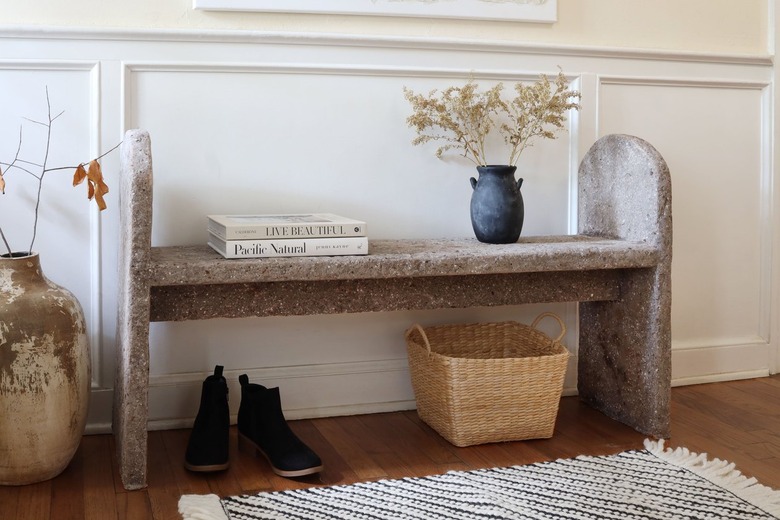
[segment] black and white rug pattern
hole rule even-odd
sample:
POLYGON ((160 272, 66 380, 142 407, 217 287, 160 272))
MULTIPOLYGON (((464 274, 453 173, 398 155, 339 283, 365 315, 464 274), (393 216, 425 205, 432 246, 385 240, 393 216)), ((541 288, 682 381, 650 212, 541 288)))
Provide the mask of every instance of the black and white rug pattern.
POLYGON ((554 520, 713 519, 759 520, 780 518, 780 493, 743 476, 731 464, 681 449, 664 451, 663 444, 648 441, 646 450, 625 452, 611 456, 593 457, 585 456, 523 466, 470 471, 456 471, 429 477, 376 481, 343 486, 323 487, 230 497, 219 500, 215 495, 182 497, 180 511, 186 520, 346 520, 481 520, 550 519, 554 520))

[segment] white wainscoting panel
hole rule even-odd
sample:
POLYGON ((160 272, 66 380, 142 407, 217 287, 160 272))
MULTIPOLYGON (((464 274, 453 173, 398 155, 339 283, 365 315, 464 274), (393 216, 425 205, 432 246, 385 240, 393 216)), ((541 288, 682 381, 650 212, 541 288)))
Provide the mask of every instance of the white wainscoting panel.
POLYGON ((39 252, 43 273, 54 282, 67 288, 78 298, 85 314, 93 362, 92 382, 94 387, 101 386, 102 332, 100 262, 100 220, 94 203, 88 203, 86 185, 71 187, 75 167, 99 155, 100 123, 99 63, 94 61, 49 61, 41 60, 0 60, 0 99, 5 100, 0 109, 0 162, 9 163, 17 156, 28 163, 17 162, 27 170, 2 167, 6 186, 0 207, 0 225, 12 251, 29 251, 32 242, 34 252, 39 252), (33 243, 35 205, 38 182, 33 176, 40 176, 45 160, 47 169, 73 166, 69 169, 49 171, 44 176, 36 235, 33 243), (53 119, 47 159, 47 125, 49 118, 53 119))
MULTIPOLYGON (((705 366, 717 368, 716 374, 745 370, 725 363, 704 362, 698 357, 713 359, 729 351, 722 347, 762 344, 766 353, 770 315, 769 298, 771 267, 770 200, 763 189, 771 178, 770 164, 765 160, 771 141, 764 133, 763 121, 767 112, 767 83, 693 80, 689 82, 650 78, 601 78, 599 133, 623 132, 642 136, 654 145, 668 162, 672 178, 674 237, 672 282, 673 286, 672 324, 675 349, 687 350, 687 356, 676 355, 676 373, 691 373, 686 360, 696 360, 695 373, 701 373, 705 366)), ((752 367, 766 369, 763 359, 752 367)))
MULTIPOLYGON (((153 244, 160 245, 204 243, 207 213, 330 210, 366 220, 370 238, 471 236, 468 207, 473 166, 456 157, 438 161, 433 146, 413 147, 403 86, 420 91, 460 84, 472 77, 483 85, 533 80, 539 73, 556 74, 559 66, 583 93, 582 111, 571 116, 567 134, 530 148, 519 164, 526 207, 525 235, 562 234, 576 230, 576 177, 579 160, 599 135, 630 132, 649 141, 666 157, 673 177, 674 245, 673 282, 673 374, 676 385, 766 375, 779 357, 772 294, 780 294, 772 244, 777 234, 773 124, 773 65, 766 56, 737 56, 404 38, 226 32, 40 30, 0 30, 0 96, 15 100, 0 107, 0 161, 14 154, 20 116, 44 117, 45 85, 49 85, 53 108, 66 111, 57 123, 52 161, 77 164, 111 148, 128 128, 143 127, 151 132, 155 180, 153 244)), ((241 397, 235 378, 245 372, 253 381, 280 387, 289 418, 412 408, 403 334, 408 325, 512 319, 528 322, 545 309, 561 313, 569 330, 564 343, 577 354, 577 305, 565 304, 325 316, 256 318, 152 324, 150 427, 165 428, 190 425, 197 409, 201 381, 220 363, 227 368, 234 414, 241 397)), ((116 314, 116 278, 119 202, 116 189, 108 195, 109 210, 98 216, 65 176, 47 186, 37 245, 47 274, 79 296, 89 319, 96 367, 89 432, 109 431, 116 314)), ((24 230, 7 222, 22 221, 32 195, 9 174, 0 223, 16 242, 24 230)), ((107 156, 103 167, 110 186, 116 187, 117 156, 107 156)), ((576 362, 573 357, 566 377, 566 394, 576 390, 576 362)), ((24 145, 41 141, 31 132, 24 145)))

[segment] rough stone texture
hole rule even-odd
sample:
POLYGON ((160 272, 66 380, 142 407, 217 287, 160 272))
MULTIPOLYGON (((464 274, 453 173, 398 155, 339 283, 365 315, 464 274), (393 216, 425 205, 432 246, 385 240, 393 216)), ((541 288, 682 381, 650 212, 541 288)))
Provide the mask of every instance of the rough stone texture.
POLYGON ((561 237, 524 237, 516 244, 491 245, 472 240, 370 240, 368 256, 317 257, 226 260, 206 246, 150 247, 152 216, 152 174, 149 135, 131 130, 124 141, 122 156, 122 232, 118 334, 119 349, 114 418, 123 484, 128 490, 146 486, 147 409, 149 361, 149 322, 226 317, 317 314, 406 309, 424 309, 564 301, 597 302, 583 303, 580 373, 582 395, 588 402, 645 433, 667 437, 669 414, 669 264, 671 252, 671 231, 668 172, 661 158, 649 145, 635 138, 615 135, 598 142, 582 164, 580 184, 581 235, 561 237))
POLYGON ((144 131, 132 130, 127 132, 121 148, 120 203, 122 210, 120 218, 121 233, 118 280, 117 367, 115 381, 113 419, 113 431, 116 438, 121 478, 126 489, 138 489, 146 486, 149 353, 148 347, 149 329, 149 304, 150 298, 148 268, 151 243, 152 203, 152 164, 150 136, 144 131))
POLYGON ((485 244, 473 239, 386 240, 370 240, 368 256, 312 257, 245 259, 225 259, 206 245, 196 246, 152 248, 150 277, 152 285, 188 285, 266 281, 296 281, 405 278, 411 277, 472 275, 649 267, 657 265, 660 257, 657 249, 647 243, 578 236, 552 236, 548 237, 524 237, 514 244, 485 244))
POLYGON ((580 397, 595 408, 643 433, 658 437, 668 437, 670 432, 671 362, 671 269, 672 245, 671 182, 667 165, 659 153, 645 141, 632 136, 610 135, 597 141, 583 159, 579 171, 579 230, 581 234, 643 242, 660 252, 659 264, 650 268, 627 271, 621 285, 621 298, 615 301, 580 304, 580 325, 578 386, 580 397))
POLYGON ((152 287, 151 321, 170 321, 227 317, 325 314, 416 309, 462 308, 547 302, 609 300, 619 298, 620 292, 621 269, 592 271, 547 272, 469 276, 446 276, 300 282, 302 281, 152 287), (305 293, 305 298, 294 297, 305 293))

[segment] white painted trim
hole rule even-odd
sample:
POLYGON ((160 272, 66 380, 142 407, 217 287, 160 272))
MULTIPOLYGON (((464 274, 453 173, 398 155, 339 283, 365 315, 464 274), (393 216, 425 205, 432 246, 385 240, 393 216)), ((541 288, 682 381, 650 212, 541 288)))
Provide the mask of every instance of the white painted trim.
MULTIPOLYGON (((92 368, 90 385, 93 390, 102 386, 101 375, 103 347, 101 272, 100 255, 101 246, 99 218, 96 208, 91 207, 89 215, 89 250, 90 288, 89 292, 90 314, 85 316, 92 368)), ((10 60, 2 59, 0 63, 0 70, 65 71, 89 72, 89 101, 90 155, 96 158, 100 153, 101 116, 100 109, 100 62, 92 60, 65 60, 61 61, 39 60, 10 60)))
MULTIPOLYGON (((773 283, 777 284, 776 277, 772 276, 773 266, 776 262, 773 251, 774 247, 776 224, 773 217, 776 213, 774 191, 774 169, 773 156, 775 149, 773 126, 774 113, 773 90, 774 86, 770 84, 762 89, 761 98, 760 159, 760 230, 759 305, 760 310, 758 335, 769 343, 772 337, 771 331, 772 313, 772 301, 773 283)), ((767 363, 771 366, 771 359, 767 363)))
POLYGON ((352 35, 333 33, 306 33, 224 30, 138 29, 81 28, 41 26, 0 26, 0 39, 75 40, 151 41, 168 42, 281 44, 286 45, 318 45, 344 47, 368 47, 523 54, 625 59, 772 66, 772 54, 737 54, 671 51, 652 49, 618 48, 537 43, 419 37, 379 36, 352 35))
POLYGON ((110 388, 92 388, 90 394, 89 408, 85 433, 92 434, 111 433, 112 407, 114 391, 110 388))
MULTIPOLYGON (((768 282, 767 271, 777 264, 777 254, 768 257, 779 245, 777 204, 780 198, 774 176, 774 83, 778 78, 770 55, 739 55, 567 46, 561 45, 425 38, 356 36, 332 34, 291 34, 242 31, 185 31, 29 28, 0 28, 0 40, 13 44, 31 59, 0 60, 0 69, 92 71, 91 128, 91 149, 98 151, 119 123, 122 129, 138 124, 134 73, 178 72, 287 74, 438 78, 466 78, 471 75, 492 80, 534 80, 538 69, 551 66, 559 56, 581 90, 587 90, 592 102, 571 120, 569 159, 570 191, 569 226, 576 229, 576 167, 581 156, 598 135, 599 89, 601 84, 647 85, 757 90, 762 92, 762 171, 762 187, 773 193, 762 201, 761 282, 768 282), (265 59, 281 61, 256 63, 254 49, 240 46, 269 46, 265 59), (76 59, 86 55, 104 61, 56 60, 57 56, 76 59), (486 68, 475 72, 467 65, 484 63, 486 68), (577 68, 588 73, 578 75, 577 68)), ((724 338, 703 342, 675 342, 673 355, 686 354, 686 369, 674 386, 767 375, 766 366, 780 368, 778 321, 773 317, 780 294, 777 276, 773 276, 771 295, 761 294, 761 311, 767 322, 759 327, 759 337, 724 338), (733 372, 705 374, 697 360, 736 360, 736 364, 721 363, 722 367, 733 372), (739 346, 753 357, 738 367, 741 360, 739 346), (729 352, 716 352, 720 347, 732 347, 729 352)), ((309 377, 394 373, 396 381, 403 379, 406 359, 306 367, 264 368, 246 371, 262 381, 297 379, 294 384, 304 384, 309 377)), ((377 395, 367 397, 368 403, 337 405, 330 403, 314 410, 312 402, 297 401, 305 408, 290 411, 290 418, 388 411, 414 405, 403 396, 389 396, 386 403, 377 395)), ((189 401, 205 375, 200 373, 153 377, 159 395, 176 404, 184 397, 189 401)), ((93 389, 95 413, 87 432, 110 431, 110 389, 93 389)), ((187 426, 192 419, 163 418, 150 424, 152 428, 187 426)), ((576 339, 576 304, 568 304, 564 319, 576 339)), ((94 301, 94 286, 111 282, 110 265, 94 277, 90 290, 94 301)), ((99 353, 111 363, 110 332, 104 350, 99 353)), ((576 395, 576 388, 568 381, 563 395, 576 395)), ((93 252, 91 269, 100 264, 100 253, 93 252)), ((91 337, 110 327, 114 323, 101 323, 99 331, 90 331, 91 337)), ((107 247, 96 241, 91 230, 91 247, 107 247)), ((110 375, 105 374, 103 384, 110 385, 110 375)), ((108 364, 92 373, 106 372, 108 364)), ((101 309, 99 299, 93 308, 101 309)), ((373 381, 373 374, 362 377, 373 381)))
POLYGON ((772 121, 774 117, 773 106, 773 83, 768 81, 738 80, 719 78, 693 78, 637 76, 601 75, 599 79, 599 92, 602 85, 646 86, 684 88, 688 87, 717 89, 752 90, 760 91, 761 97, 759 111, 761 119, 760 142, 760 197, 759 219, 760 233, 759 304, 758 327, 755 337, 743 338, 724 338, 716 344, 710 343, 684 344, 680 342, 673 342, 673 350, 744 345, 768 344, 770 340, 771 315, 772 311, 771 298, 773 278, 772 269, 774 263, 772 251, 774 239, 773 204, 774 197, 772 189, 774 176, 772 157, 775 148, 773 136, 772 121))
POLYGON ((703 340, 699 339, 687 340, 673 340, 672 345, 672 352, 678 352, 729 347, 764 346, 768 345, 768 339, 760 336, 746 336, 748 337, 721 338, 714 340, 703 340))
MULTIPOLYGON (((294 409, 284 409, 285 419, 292 420, 344 416, 392 412, 417 409, 415 400, 405 401, 382 402, 372 403, 362 403, 358 405, 351 405, 294 409)), ((148 424, 148 431, 191 428, 195 417, 185 418, 150 420, 148 424)), ((231 424, 236 424, 237 416, 231 414, 231 424)))
MULTIPOLYGON (((412 400, 402 401, 363 403, 356 405, 351 405, 294 409, 286 409, 284 413, 287 420, 294 420, 308 418, 330 417, 382 413, 416 409, 416 402, 412 400)), ((673 387, 765 377, 769 374, 769 370, 756 370, 722 374, 710 374, 678 378, 672 381, 673 387)), ((148 431, 175 429, 192 428, 194 417, 154 420, 148 422, 148 431)), ((89 422, 85 431, 86 435, 105 434, 112 434, 112 426, 110 421, 89 422)), ((578 396, 577 387, 564 387, 561 397, 578 396)), ((236 415, 231 415, 231 424, 236 424, 236 415)), ((104 388, 101 392, 113 392, 104 388)), ((201 379, 196 380, 199 384, 201 379)))
POLYGON ((130 86, 131 78, 133 71, 127 62, 120 63, 120 91, 119 96, 120 102, 119 117, 120 127, 123 136, 126 131, 135 127, 135 122, 131 121, 129 117, 132 109, 132 100, 128 98, 131 92, 130 86))
POLYGON ((99 62, 94 61, 68 60, 58 61, 40 60, 30 59, 22 60, 16 59, 12 60, 6 59, 0 59, 0 70, 21 70, 48 71, 83 71, 92 72, 99 62))
POLYGON ((557 0, 528 0, 497 2, 488 2, 480 0, 460 0, 456 2, 409 1, 401 2, 394 0, 341 0, 337 2, 324 2, 320 0, 287 0, 283 2, 276 0, 193 0, 193 9, 223 11, 301 13, 349 15, 392 16, 437 18, 451 18, 480 20, 506 20, 541 23, 553 23, 557 21, 557 0))
MULTIPOLYGON (((505 70, 462 68, 412 67, 357 65, 322 65, 318 63, 292 63, 288 64, 270 63, 239 63, 174 61, 166 62, 124 62, 127 73, 160 72, 201 73, 252 73, 275 74, 331 75, 418 78, 448 78, 466 80, 470 78, 500 81, 533 81, 538 79, 541 73, 553 76, 559 74, 557 70, 534 71, 528 70, 505 70)), ((571 74, 567 78, 572 81, 577 79, 577 75, 571 74)))
MULTIPOLYGON (((768 133, 767 137, 772 147, 772 152, 769 157, 770 164, 768 168, 771 181, 771 188, 768 192, 772 199, 770 220, 773 231, 772 249, 773 253, 770 269, 775 270, 772 280, 770 299, 770 306, 771 310, 768 326, 770 331, 771 347, 768 353, 768 365, 772 374, 780 373, 780 322, 777 318, 777 313, 780 306, 780 276, 777 271, 780 267, 780 207, 780 183, 776 180, 780 172, 780 148, 777 142, 777 130, 780 126, 780 116, 776 100, 777 90, 775 86, 780 80, 780 69, 773 67, 773 83, 768 90, 768 103, 771 116, 767 118, 766 124, 768 133)), ((780 0, 768 0, 768 51, 776 56, 780 48, 777 35, 777 30, 780 23, 780 0)))
POLYGON ((679 88, 684 87, 709 88, 722 89, 736 89, 763 90, 771 85, 770 81, 737 80, 724 78, 683 78, 677 77, 643 76, 599 75, 600 85, 656 86, 666 86, 679 88))
POLYGON ((568 230, 570 234, 578 234, 578 183, 579 165, 582 159, 592 145, 599 137, 598 131, 599 115, 598 107, 599 91, 599 77, 591 72, 579 76, 576 86, 580 91, 583 99, 593 100, 593 103, 584 103, 579 111, 570 114, 570 154, 569 203, 568 230))
POLYGON ((672 387, 686 386, 711 383, 751 379, 769 376, 769 369, 758 369, 756 370, 716 374, 709 374, 698 376, 692 376, 672 379, 672 387))
MULTIPOLYGON (((266 382, 315 377, 334 377, 359 374, 384 373, 400 371, 408 372, 408 362, 406 358, 384 360, 306 365, 230 370, 224 370, 223 375, 229 381, 237 381, 240 374, 247 374, 251 381, 260 380, 266 382)), ((178 373, 180 374, 149 375, 150 388, 170 386, 177 386, 183 384, 195 384, 199 385, 208 374, 200 373, 178 373)))
MULTIPOLYGON (((102 386, 103 337, 102 310, 102 298, 101 225, 99 211, 96 205, 90 203, 89 224, 89 236, 90 293, 91 309, 87 325, 91 354, 91 383, 93 388, 102 386)), ((97 157, 101 154, 101 72, 100 63, 96 61, 90 72, 90 127, 91 131, 90 158, 97 157)))

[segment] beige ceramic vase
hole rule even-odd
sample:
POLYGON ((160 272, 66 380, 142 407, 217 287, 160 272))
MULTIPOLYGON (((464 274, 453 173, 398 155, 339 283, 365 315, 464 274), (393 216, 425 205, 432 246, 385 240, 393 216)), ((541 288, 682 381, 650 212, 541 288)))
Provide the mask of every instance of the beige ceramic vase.
POLYGON ((72 293, 48 280, 42 273, 38 254, 15 253, 12 257, 0 256, 0 485, 21 485, 53 478, 65 469, 75 454, 84 431, 89 401, 91 362, 84 315, 80 305, 72 293))

